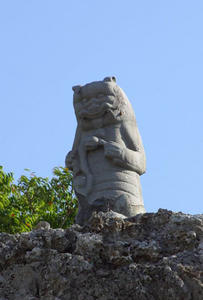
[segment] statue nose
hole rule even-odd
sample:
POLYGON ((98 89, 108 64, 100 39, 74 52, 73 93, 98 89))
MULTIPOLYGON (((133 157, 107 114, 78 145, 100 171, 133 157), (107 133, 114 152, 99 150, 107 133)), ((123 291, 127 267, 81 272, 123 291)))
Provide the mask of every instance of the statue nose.
POLYGON ((110 77, 105 77, 103 81, 108 81, 106 82, 111 81, 117 82, 116 81, 116 77, 114 76, 108 76, 110 77))

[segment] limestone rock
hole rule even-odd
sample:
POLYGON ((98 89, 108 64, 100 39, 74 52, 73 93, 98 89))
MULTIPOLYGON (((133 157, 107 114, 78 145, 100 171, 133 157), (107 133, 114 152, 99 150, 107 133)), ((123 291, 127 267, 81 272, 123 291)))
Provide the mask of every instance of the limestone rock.
POLYGON ((40 221, 35 227, 34 229, 50 229, 50 224, 48 222, 44 221, 40 221))
POLYGON ((195 216, 160 209, 157 213, 147 213, 128 218, 113 213, 95 212, 85 226, 74 225, 67 229, 56 229, 40 228, 28 233, 12 235, 4 233, 0 233, 0 299, 8 300, 29 299, 35 300, 39 299, 48 300, 92 300, 96 299, 101 300, 125 299, 154 300, 203 300, 203 215, 195 216))

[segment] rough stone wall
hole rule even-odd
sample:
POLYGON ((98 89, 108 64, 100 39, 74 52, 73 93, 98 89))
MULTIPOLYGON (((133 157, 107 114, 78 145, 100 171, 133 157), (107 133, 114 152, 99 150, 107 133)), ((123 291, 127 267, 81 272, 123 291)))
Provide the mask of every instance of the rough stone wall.
POLYGON ((111 212, 94 214, 87 225, 83 227, 75 225, 65 230, 59 229, 38 229, 28 233, 12 235, 0 233, 0 300, 33 300, 37 299, 50 300, 113 300, 117 299, 160 300, 203 300, 203 215, 192 216, 160 209, 157 213, 148 213, 125 219, 120 215, 111 212))

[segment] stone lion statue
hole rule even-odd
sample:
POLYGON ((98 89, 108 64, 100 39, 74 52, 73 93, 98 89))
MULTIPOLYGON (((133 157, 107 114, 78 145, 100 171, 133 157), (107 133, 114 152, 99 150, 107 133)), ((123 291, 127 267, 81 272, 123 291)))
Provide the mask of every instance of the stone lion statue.
POLYGON ((76 222, 81 225, 85 224, 90 217, 93 211, 104 210, 112 210, 128 217, 145 212, 142 196, 140 181, 140 176, 145 172, 146 164, 144 149, 136 123, 134 112, 130 103, 122 89, 116 83, 115 77, 108 77, 101 81, 97 81, 81 86, 73 86, 74 95, 73 99, 75 112, 78 124, 72 149, 66 156, 66 166, 73 171, 73 183, 75 191, 79 201, 79 210, 76 218, 76 222))

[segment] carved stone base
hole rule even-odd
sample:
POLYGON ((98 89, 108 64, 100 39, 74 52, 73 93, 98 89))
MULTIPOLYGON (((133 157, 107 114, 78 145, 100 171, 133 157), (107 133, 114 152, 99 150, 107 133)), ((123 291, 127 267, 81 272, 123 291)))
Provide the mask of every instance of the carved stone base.
POLYGON ((130 203, 125 197, 120 197, 116 199, 112 199, 102 198, 96 200, 90 205, 87 200, 87 198, 81 195, 77 195, 79 202, 79 208, 78 213, 76 217, 76 223, 82 226, 86 224, 92 215, 93 212, 100 212, 100 211, 104 212, 113 211, 123 215, 127 217, 132 217, 138 214, 146 212, 144 206, 145 205, 136 205, 135 206, 133 202, 130 203))

